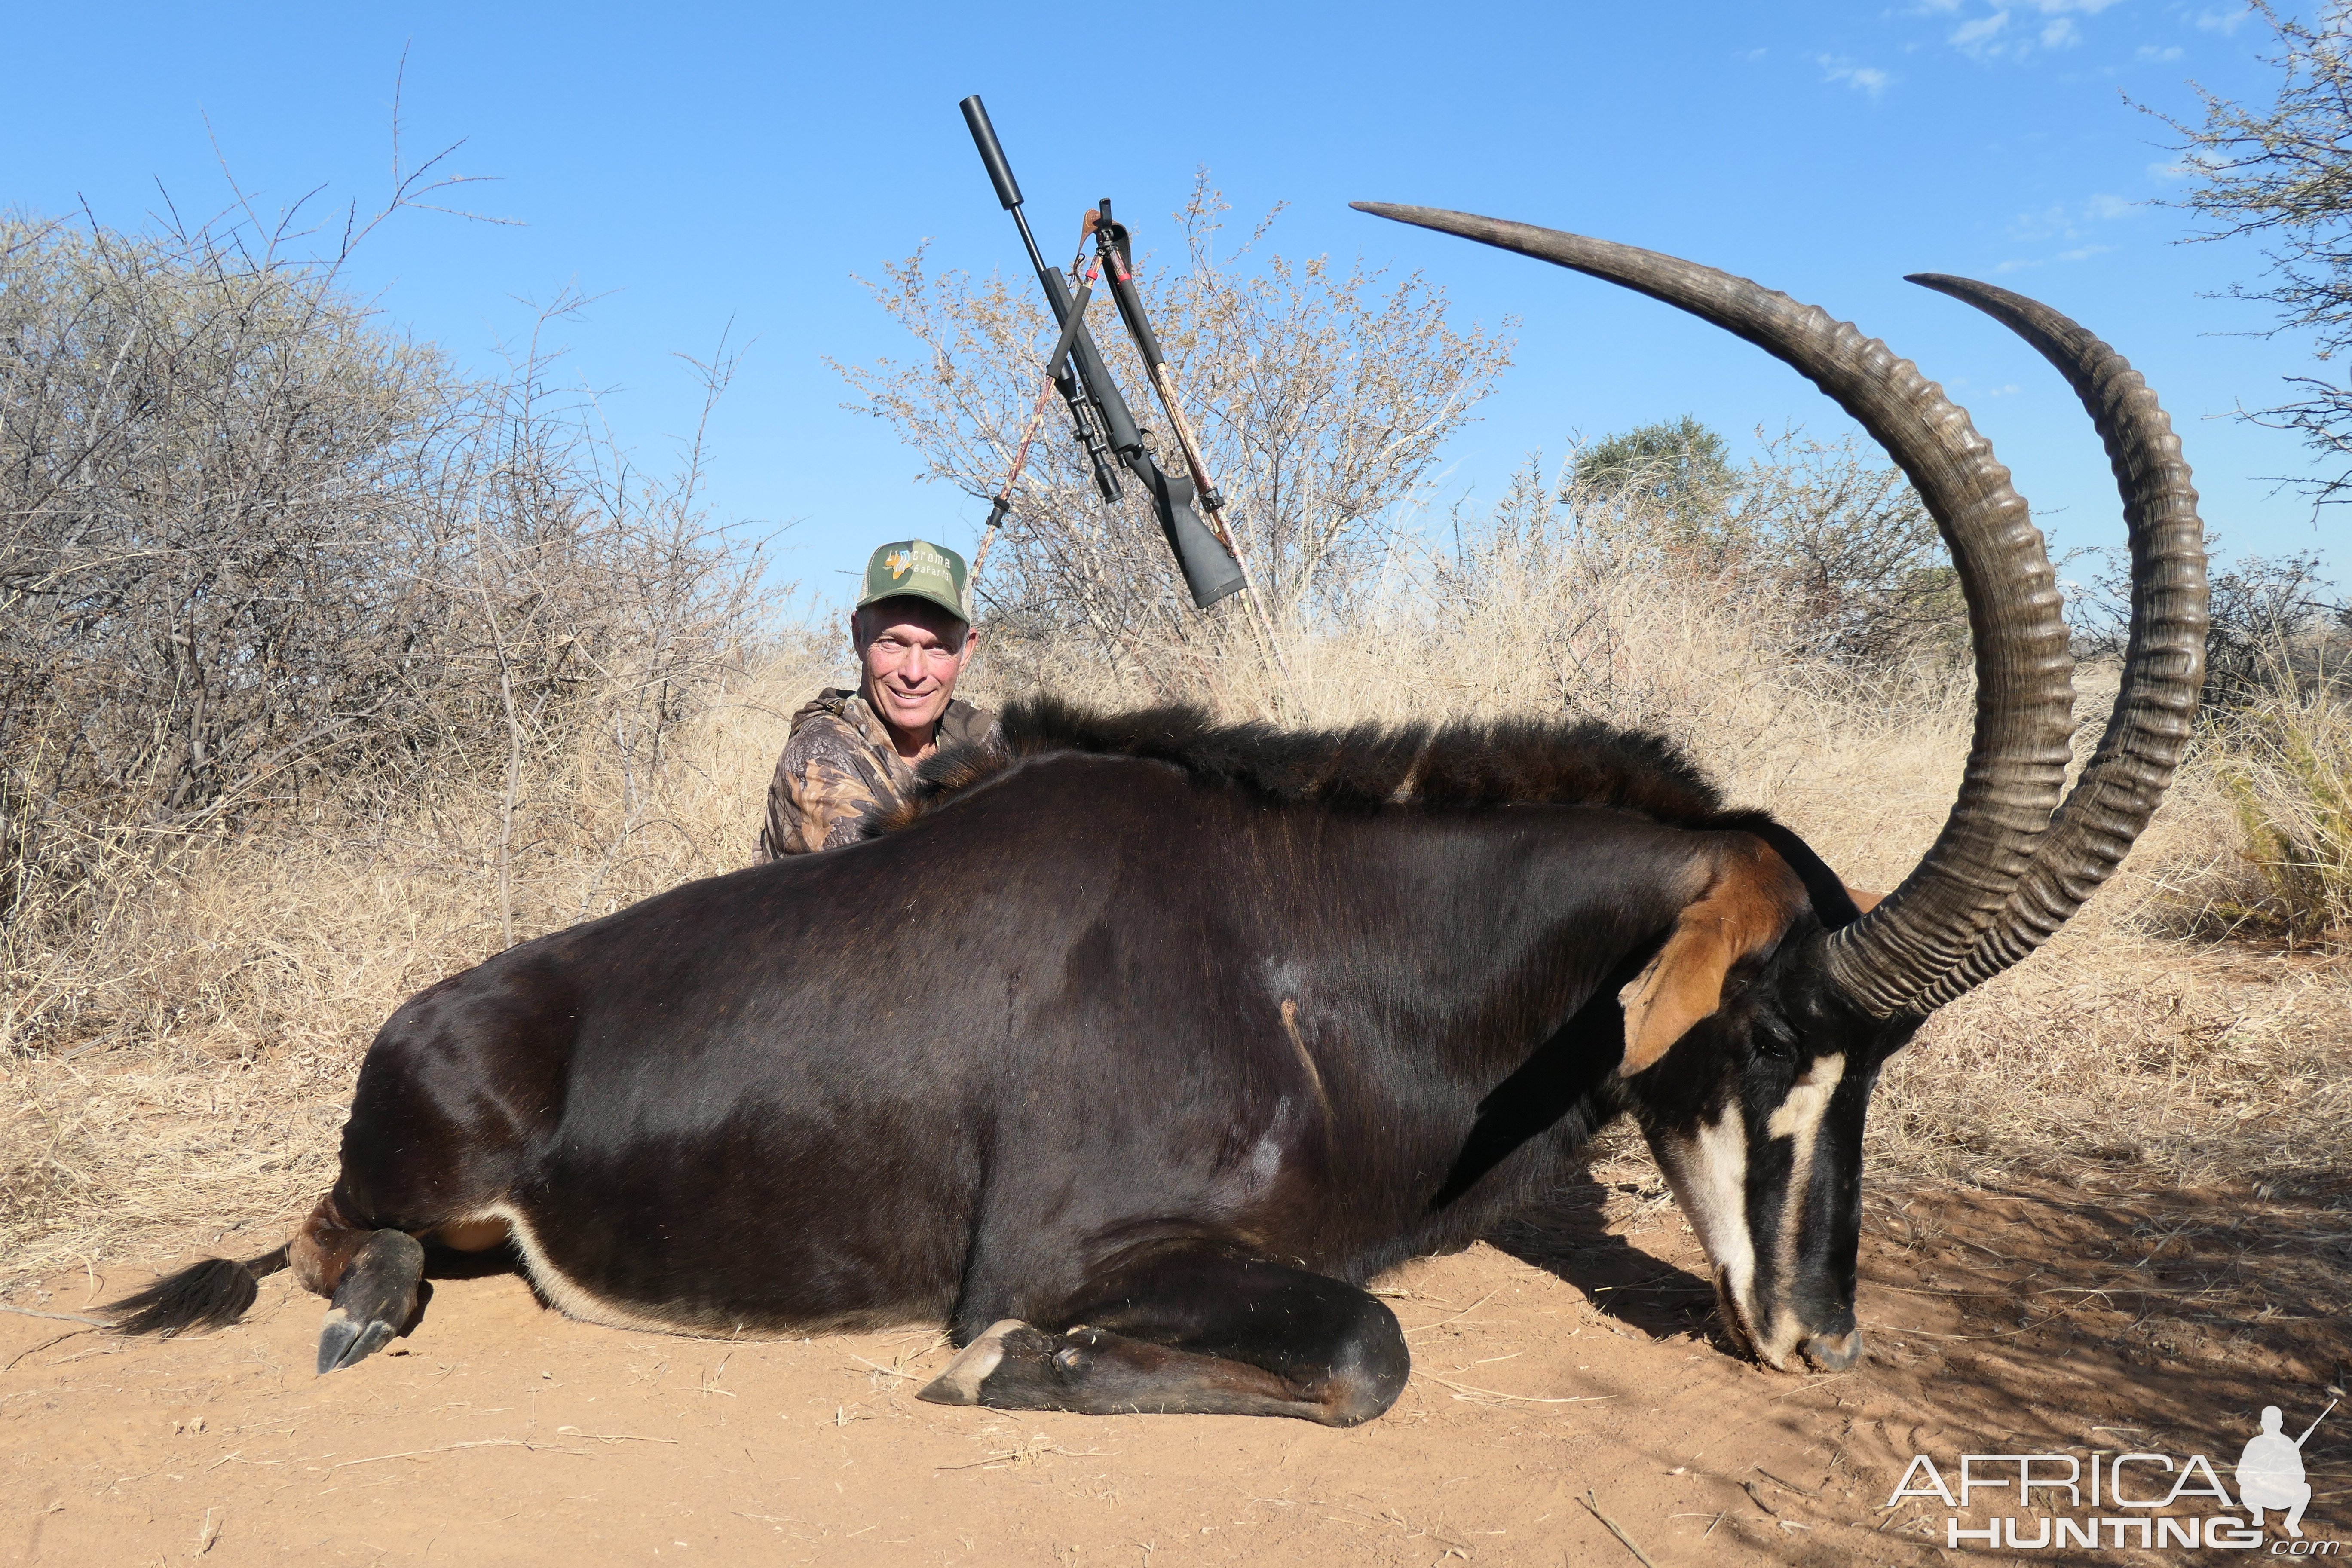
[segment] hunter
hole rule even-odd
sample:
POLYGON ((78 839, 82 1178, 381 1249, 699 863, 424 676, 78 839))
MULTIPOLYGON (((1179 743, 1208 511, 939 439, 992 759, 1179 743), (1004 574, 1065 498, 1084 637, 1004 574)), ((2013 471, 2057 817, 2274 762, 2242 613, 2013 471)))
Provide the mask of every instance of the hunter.
POLYGON ((837 847, 858 840, 862 816, 870 808, 900 803, 914 784, 914 766, 943 745, 981 741, 992 730, 992 716, 952 697, 956 684, 977 649, 981 634, 970 625, 967 563, 953 551, 918 539, 883 545, 872 554, 849 627, 861 670, 856 689, 824 689, 792 716, 788 740, 772 777, 760 847, 762 860, 837 847))

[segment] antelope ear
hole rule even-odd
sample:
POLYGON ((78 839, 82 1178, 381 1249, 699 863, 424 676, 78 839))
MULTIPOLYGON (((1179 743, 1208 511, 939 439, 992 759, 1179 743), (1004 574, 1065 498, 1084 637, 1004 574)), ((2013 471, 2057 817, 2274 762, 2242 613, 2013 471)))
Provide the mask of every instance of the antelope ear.
POLYGON ((1652 1066, 1695 1025, 1720 1008, 1724 981, 1731 965, 1776 943, 1797 913, 1810 905, 1805 887, 1787 862, 1759 841, 1743 836, 1719 851, 1701 894, 1684 908, 1660 952, 1619 993, 1625 1021, 1625 1048, 1619 1074, 1629 1078, 1652 1066))

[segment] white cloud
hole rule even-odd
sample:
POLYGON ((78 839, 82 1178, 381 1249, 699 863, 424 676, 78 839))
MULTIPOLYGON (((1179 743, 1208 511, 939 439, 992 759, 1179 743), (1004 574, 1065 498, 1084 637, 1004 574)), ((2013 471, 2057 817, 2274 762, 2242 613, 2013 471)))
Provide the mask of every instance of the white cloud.
POLYGON ((2138 205, 2115 195, 2101 194, 2091 196, 2079 205, 2058 203, 2036 212, 2019 215, 2008 226, 2011 238, 2033 244, 2052 240, 2082 242, 2092 239, 2095 226, 2129 217, 2137 212, 2138 205))
POLYGON ((2084 41, 2084 35, 2074 17, 2095 16, 2123 0, 1989 0, 1975 16, 1976 0, 1929 0, 1917 14, 1959 15, 1963 19, 1947 37, 1947 43, 1978 60, 2002 59, 2021 60, 2037 51, 2071 47, 2084 41), (2010 23, 2021 17, 2025 25, 2012 30, 2010 23), (2032 19, 2044 18, 2037 27, 2032 19))
POLYGON ((2014 258, 2001 262, 1993 269, 1999 274, 2041 268, 2054 260, 2061 263, 2081 262, 2116 249, 2115 245, 2096 242, 2094 226, 2133 216, 2141 205, 2111 195, 2096 194, 2079 204, 2057 203, 2039 211, 2018 216, 2010 225, 2010 237, 2034 246, 2054 241, 2068 245, 2053 256, 2014 258))
POLYGON ((2198 155, 2191 153, 2171 161, 2148 163, 2144 171, 2149 177, 2168 182, 2175 182, 2194 177, 2201 172, 2207 172, 2210 165, 2198 155))
POLYGON ((2034 241, 2062 236, 2071 236, 2073 231, 2069 212, 2063 205, 2055 205, 2039 213, 2021 215, 2011 220, 2010 226, 2011 237, 2021 240, 2034 241))
POLYGON ((1985 398, 1997 398, 2018 394, 2022 389, 2016 384, 2007 384, 2002 385, 1987 389, 1982 395, 1985 398))
POLYGON ((2195 26, 2203 30, 2219 32, 2227 35, 2233 34, 2252 15, 2251 9, 2242 7, 2234 10, 2217 10, 2201 13, 2195 19, 2195 26))
POLYGON ((1824 81, 1843 82, 1876 100, 1894 79, 1889 73, 1874 67, 1858 65, 1844 58, 1822 55, 1813 58, 1824 71, 1824 81))
POLYGON ((1987 52, 1987 46, 2004 30, 2009 20, 2010 13, 2004 9, 1963 24, 1949 36, 1948 42, 1973 56, 1987 52))
POLYGON ((2143 45, 2137 49, 2135 58, 2144 62, 2159 62, 2176 60, 2182 57, 2183 51, 2179 46, 2171 46, 2159 48, 2151 45, 2143 45))

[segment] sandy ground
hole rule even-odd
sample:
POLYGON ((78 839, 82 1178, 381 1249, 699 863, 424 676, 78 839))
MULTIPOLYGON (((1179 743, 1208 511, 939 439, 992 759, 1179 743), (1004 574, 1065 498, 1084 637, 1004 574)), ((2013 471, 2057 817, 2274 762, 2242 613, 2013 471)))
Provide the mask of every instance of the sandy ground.
MULTIPOLYGON (((68 1321, 0 1313, 1 1561, 44 1564, 709 1562, 864 1564, 1522 1563, 1901 1563, 1940 1561, 1947 1509, 1932 1500, 1883 1508, 1911 1454, 2114 1448, 2234 1457, 2267 1402, 2300 1428, 2351 1371, 2352 1241, 2343 1192, 2287 1200, 2244 1193, 2099 1194, 2080 1182, 1874 1195, 1864 1242, 1865 1363, 1833 1377, 1772 1374, 1730 1358, 1714 1335, 1696 1244, 1663 1194, 1599 1179, 1565 1194, 1544 1220, 1383 1280, 1415 1349, 1413 1383, 1386 1418, 1355 1432, 1246 1418, 1016 1415, 920 1405, 911 1392, 948 1354, 930 1331, 738 1344, 631 1333, 566 1321, 507 1271, 441 1278, 414 1333, 357 1369, 320 1380, 310 1371, 321 1304, 277 1275, 245 1323, 208 1338, 127 1343, 68 1321)), ((2352 1537, 2352 1420, 2329 1419, 2306 1447, 2312 1539, 2352 1537)), ((145 1279, 127 1273, 57 1278, 12 1300, 19 1311, 80 1312, 145 1279)), ((153 1239, 158 1269, 205 1250, 249 1254, 278 1239, 259 1231, 153 1239)))

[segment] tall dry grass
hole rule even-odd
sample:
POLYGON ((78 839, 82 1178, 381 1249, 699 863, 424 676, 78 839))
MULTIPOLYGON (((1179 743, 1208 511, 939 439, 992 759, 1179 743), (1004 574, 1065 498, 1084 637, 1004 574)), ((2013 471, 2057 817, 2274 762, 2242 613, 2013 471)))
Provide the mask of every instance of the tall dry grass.
MULTIPOLYGON (((593 737, 529 752, 519 792, 479 775, 423 798, 345 800, 211 844, 143 882, 127 881, 72 940, 16 957, 0 1016, 8 1113, 0 1135, 0 1271, 11 1280, 105 1252, 144 1226, 209 1227, 292 1214, 331 1182, 336 1133, 362 1053, 381 1020, 408 994, 522 937, 592 917, 686 879, 748 864, 786 717, 809 691, 849 672, 838 626, 803 629, 713 684, 656 764, 625 774, 593 737)), ((1345 623, 1290 630, 1286 683, 1242 641, 1197 637, 1147 668, 1108 665, 1082 642, 997 647, 976 667, 969 694, 993 702, 1038 688, 1103 706, 1189 695, 1231 715, 1321 724, 1460 715, 1580 714, 1665 731, 1704 762, 1734 797, 1780 815, 1858 887, 1889 887, 1907 871, 1940 824, 1958 780, 1969 721, 1969 679, 1932 650, 1865 668, 1792 652, 1805 638, 1731 581, 1591 531, 1529 545, 1478 542, 1444 559, 1398 545, 1345 623)), ((2133 1182, 2305 1181, 2336 1169, 2346 1101, 2347 984, 2326 963, 2210 941, 2179 911, 2247 864, 2233 752, 2195 757, 2126 868, 2044 952, 1940 1014, 1886 1071, 1872 1131, 1877 1172, 1974 1174, 2057 1160, 2133 1182)), ((2109 695, 2086 670, 2079 712, 2103 718, 2109 695)))
POLYGON ((160 873, 123 880, 92 922, 43 951, 16 951, 0 1008, 8 1117, 0 1130, 0 1252, 10 1273, 141 1224, 244 1216, 289 1205, 331 1177, 331 1151, 360 1057, 382 1019, 406 995, 502 948, 509 922, 520 939, 597 916, 686 880, 747 864, 790 710, 810 688, 838 677, 848 661, 803 638, 771 649, 756 668, 722 683, 656 766, 624 770, 621 753, 600 735, 572 735, 562 748, 530 752, 511 818, 504 782, 494 771, 461 777, 437 795, 396 803, 348 798, 307 819, 284 820, 184 853, 160 873))
POLYGON ((2345 704, 2340 671, 2324 668, 2305 679, 2282 660, 2265 688, 2228 717, 2225 753, 2215 773, 2237 814, 2248 847, 2241 875, 2219 887, 2208 908, 2209 916, 2299 943, 2340 947, 2352 932, 2352 714, 2345 704))

